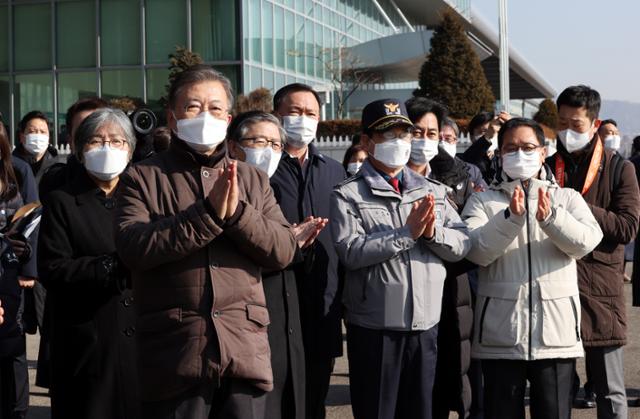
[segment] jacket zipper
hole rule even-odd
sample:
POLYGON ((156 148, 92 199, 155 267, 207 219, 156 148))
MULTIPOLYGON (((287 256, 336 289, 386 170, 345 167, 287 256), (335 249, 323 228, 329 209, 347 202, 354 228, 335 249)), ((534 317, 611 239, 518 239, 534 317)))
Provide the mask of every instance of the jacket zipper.
POLYGON ((483 336, 484 320, 489 301, 492 297, 486 297, 483 306, 480 319, 479 338, 479 343, 482 344, 483 336))
POLYGON ((530 236, 529 213, 529 207, 528 202, 529 190, 528 192, 529 187, 527 187, 525 191, 525 212, 527 232, 527 248, 528 262, 529 290, 528 294, 529 306, 529 315, 528 320, 529 324, 528 355, 528 359, 531 360, 532 358, 532 312, 533 308, 532 295, 532 289, 533 281, 531 267, 532 269, 532 260, 531 253, 530 236))
POLYGON ((577 308, 573 297, 569 297, 571 302, 572 307, 575 321, 576 322, 576 326, 575 328, 577 341, 580 342, 581 338, 580 337, 580 331, 578 321, 578 317, 577 308))

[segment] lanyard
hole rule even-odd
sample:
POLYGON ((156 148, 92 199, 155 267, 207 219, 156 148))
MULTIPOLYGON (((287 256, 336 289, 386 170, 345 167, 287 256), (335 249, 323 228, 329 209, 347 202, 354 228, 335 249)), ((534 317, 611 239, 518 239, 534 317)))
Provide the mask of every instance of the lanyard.
MULTIPOLYGON (((581 193, 583 196, 588 192, 594 181, 599 168, 603 153, 603 146, 601 141, 597 137, 595 147, 581 193)), ((565 163, 561 155, 557 155, 555 169, 555 176, 558 183, 561 187, 564 187, 565 167, 565 163)))

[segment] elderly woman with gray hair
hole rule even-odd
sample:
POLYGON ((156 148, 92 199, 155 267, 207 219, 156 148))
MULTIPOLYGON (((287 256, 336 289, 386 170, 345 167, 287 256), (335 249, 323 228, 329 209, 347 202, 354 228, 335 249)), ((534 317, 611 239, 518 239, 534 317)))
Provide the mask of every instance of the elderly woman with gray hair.
POLYGON ((52 418, 126 419, 139 417, 139 402, 136 373, 134 312, 129 275, 117 256, 114 238, 113 213, 115 206, 114 192, 120 176, 130 161, 135 145, 135 135, 129 120, 122 111, 106 108, 95 111, 82 122, 75 134, 74 143, 76 156, 85 168, 70 183, 52 192, 44 209, 40 233, 38 266, 41 280, 53 301, 51 353, 52 374, 51 381, 52 418))

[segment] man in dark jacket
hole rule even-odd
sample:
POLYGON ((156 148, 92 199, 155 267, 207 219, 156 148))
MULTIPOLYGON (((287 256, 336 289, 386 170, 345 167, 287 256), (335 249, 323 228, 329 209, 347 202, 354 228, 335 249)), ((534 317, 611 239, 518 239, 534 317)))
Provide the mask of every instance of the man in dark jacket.
POLYGON ((624 244, 629 243, 637 235, 640 212, 640 195, 633 165, 605 148, 597 132, 600 122, 598 118, 601 103, 599 93, 587 86, 570 86, 562 92, 556 101, 559 113, 558 152, 547 160, 559 185, 572 188, 582 193, 604 234, 604 238, 595 250, 577 262, 579 287, 582 309, 581 334, 586 353, 585 358, 588 382, 596 394, 598 418, 627 418, 627 403, 624 383, 622 346, 626 344, 626 313, 623 289, 624 259, 624 244))
MULTIPOLYGON (((311 87, 301 84, 291 84, 280 89, 274 96, 274 110, 283 123, 287 138, 286 147, 277 170, 271 178, 271 186, 285 216, 290 223, 300 223, 309 216, 329 218, 329 198, 334 186, 346 178, 345 170, 339 162, 321 154, 311 142, 315 137, 320 114, 320 101, 318 95, 311 87)), ((342 347, 340 287, 338 260, 328 229, 323 229, 313 245, 306 250, 304 261, 295 267, 300 302, 306 369, 306 417, 310 419, 325 418, 324 404, 329 387, 330 375, 333 368, 334 358, 342 354, 342 347)))
POLYGON ((224 142, 233 102, 230 80, 211 67, 200 65, 183 71, 173 81, 168 94, 168 125, 175 134, 169 149, 131 167, 121 179, 116 217, 116 244, 119 255, 132 272, 133 291, 138 315, 137 329, 139 357, 138 365, 143 403, 143 417, 157 419, 228 417, 253 419, 265 417, 265 392, 272 390, 273 382, 267 333, 269 321, 261 279, 261 272, 282 270, 292 261, 296 246, 295 239, 275 200, 266 174, 245 163, 229 160, 224 142))

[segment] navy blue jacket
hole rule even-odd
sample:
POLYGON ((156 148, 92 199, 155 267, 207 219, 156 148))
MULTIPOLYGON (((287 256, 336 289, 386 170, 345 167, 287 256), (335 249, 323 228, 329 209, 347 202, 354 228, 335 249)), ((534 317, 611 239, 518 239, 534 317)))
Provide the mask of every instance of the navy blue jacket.
MULTIPOLYGON (((338 259, 328 226, 320 234, 312 246, 304 251, 304 261, 294 266, 298 288, 304 346, 307 355, 317 359, 342 356, 342 339, 341 320, 342 314, 341 291, 341 274, 339 274, 338 259)), ((291 157, 285 152, 275 173, 270 180, 276 198, 286 219, 291 223, 299 223, 310 215, 317 217, 329 218, 330 206, 330 195, 334 187, 346 178, 346 172, 340 163, 320 153, 312 143, 308 152, 308 160, 303 171, 297 159, 291 157)))

